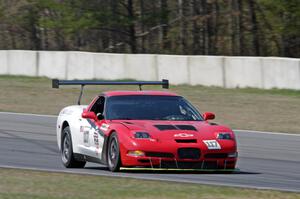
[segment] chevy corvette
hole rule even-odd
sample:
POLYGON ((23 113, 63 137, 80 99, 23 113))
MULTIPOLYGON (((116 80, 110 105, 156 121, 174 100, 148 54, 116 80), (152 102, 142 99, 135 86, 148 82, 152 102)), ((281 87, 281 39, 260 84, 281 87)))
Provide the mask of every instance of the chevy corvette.
POLYGON ((233 131, 229 128, 209 121, 216 117, 213 113, 207 112, 202 114, 189 102, 183 97, 171 92, 161 91, 142 91, 141 86, 146 85, 160 85, 164 88, 169 88, 168 80, 157 81, 133 82, 62 80, 54 79, 52 83, 52 88, 57 88, 61 85, 81 85, 81 90, 77 105, 68 106, 62 109, 58 116, 56 129, 58 146, 60 151, 63 165, 68 168, 83 168, 88 161, 107 165, 111 172, 119 171, 120 167, 140 167, 161 168, 194 169, 233 170, 236 165, 238 153, 236 139, 233 131), (140 91, 108 91, 99 95, 88 105, 79 105, 85 85, 136 85, 140 87, 140 91))

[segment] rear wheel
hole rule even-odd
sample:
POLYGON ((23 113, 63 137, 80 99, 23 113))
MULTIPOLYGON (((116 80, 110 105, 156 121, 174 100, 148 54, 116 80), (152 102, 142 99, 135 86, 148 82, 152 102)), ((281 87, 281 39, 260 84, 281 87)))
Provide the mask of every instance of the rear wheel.
POLYGON ((119 171, 119 170, 121 166, 121 161, 120 154, 119 143, 118 138, 116 133, 115 132, 110 136, 109 141, 107 153, 108 167, 110 171, 115 172, 119 171))
POLYGON ((86 162, 84 161, 78 161, 74 158, 71 135, 69 126, 68 126, 63 129, 63 133, 61 149, 61 153, 62 161, 65 167, 68 168, 82 168, 85 166, 86 162))

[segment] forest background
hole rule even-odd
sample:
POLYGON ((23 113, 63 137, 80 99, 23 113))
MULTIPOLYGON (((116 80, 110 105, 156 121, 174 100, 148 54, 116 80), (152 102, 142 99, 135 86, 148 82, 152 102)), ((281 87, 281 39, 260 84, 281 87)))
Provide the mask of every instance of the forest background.
POLYGON ((118 53, 178 54, 189 55, 217 55, 240 56, 265 56, 300 57, 300 0, 294 0, 117 0, 0 0, 0 49, 57 50, 64 50, 118 53))

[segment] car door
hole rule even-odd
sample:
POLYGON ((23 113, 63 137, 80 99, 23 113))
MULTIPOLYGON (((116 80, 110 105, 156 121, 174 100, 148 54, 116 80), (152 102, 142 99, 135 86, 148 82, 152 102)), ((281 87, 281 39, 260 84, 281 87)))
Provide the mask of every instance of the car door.
POLYGON ((90 153, 89 151, 90 156, 94 157, 101 160, 104 142, 104 136, 105 136, 101 127, 103 125, 104 121, 104 115, 103 117, 104 110, 105 98, 104 96, 100 96, 91 108, 90 111, 95 113, 96 114, 98 119, 97 121, 91 119, 87 119, 90 126, 89 134, 86 138, 87 141, 89 145, 90 153))

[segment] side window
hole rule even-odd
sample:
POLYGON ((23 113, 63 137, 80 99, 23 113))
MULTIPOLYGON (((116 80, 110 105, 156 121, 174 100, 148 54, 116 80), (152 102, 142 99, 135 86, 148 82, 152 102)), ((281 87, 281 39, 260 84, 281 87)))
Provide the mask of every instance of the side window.
POLYGON ((91 110, 93 112, 97 115, 98 119, 100 120, 104 119, 104 117, 103 113, 104 109, 105 97, 101 96, 99 98, 92 107, 91 110))

